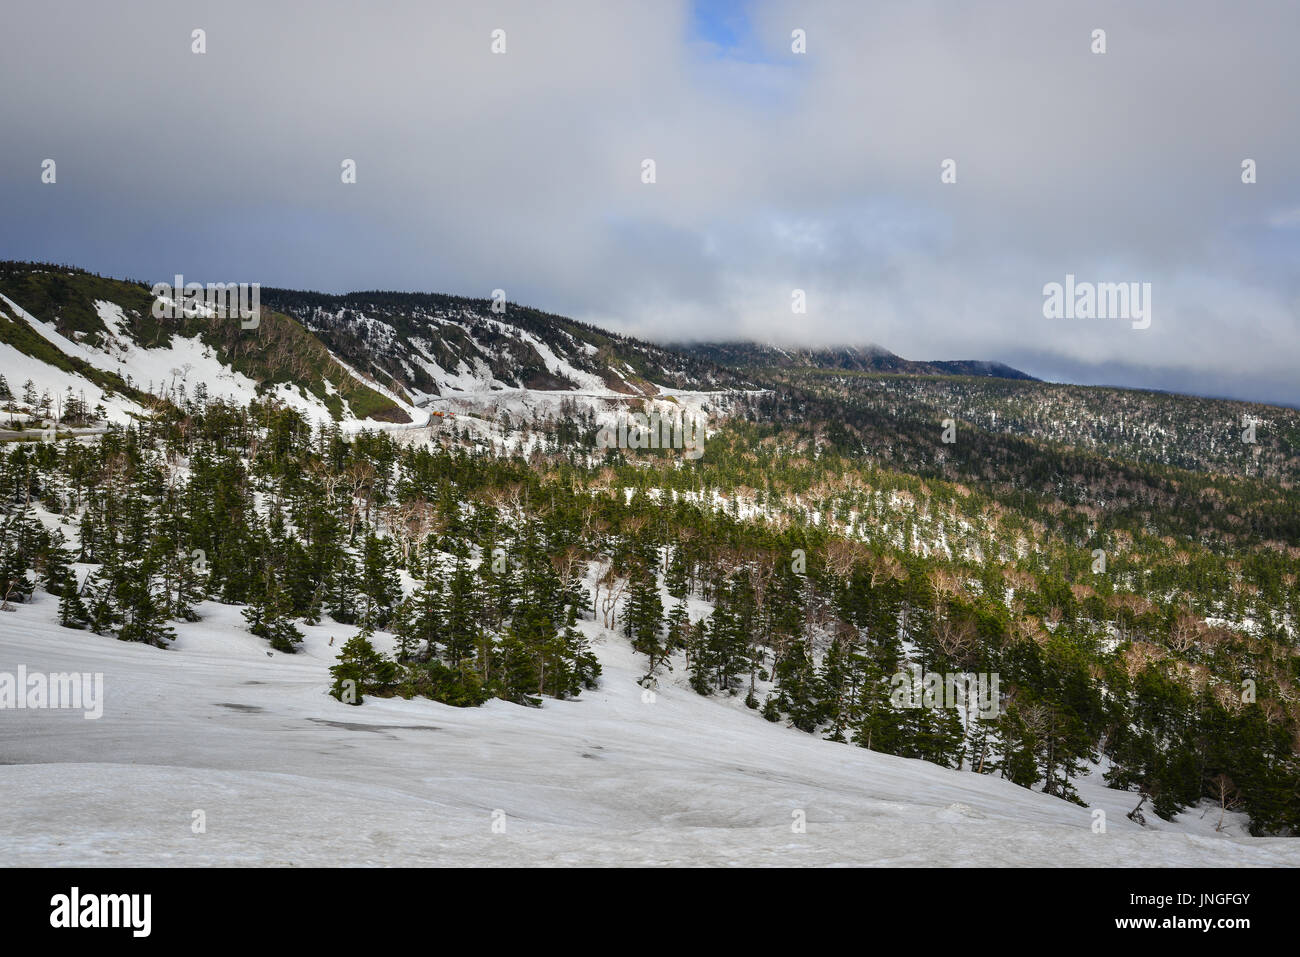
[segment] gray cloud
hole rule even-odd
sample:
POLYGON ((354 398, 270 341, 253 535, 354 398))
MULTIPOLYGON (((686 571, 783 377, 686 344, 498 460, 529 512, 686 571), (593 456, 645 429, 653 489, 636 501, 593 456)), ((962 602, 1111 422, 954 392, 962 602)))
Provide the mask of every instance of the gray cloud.
POLYGON ((689 4, 529 3, 178 3, 141 0, 35 6, 5 14, 12 42, 1 61, 0 256, 63 260, 117 275, 218 277, 319 289, 408 288, 483 295, 500 286, 514 299, 658 339, 749 336, 814 344, 877 342, 912 358, 1020 358, 1032 373, 1161 386, 1300 402, 1294 368, 1300 336, 1300 89, 1294 69, 1300 10, 1293 2, 1021 3, 754 3, 747 9, 758 54, 738 58, 692 34, 689 4), (1085 280, 1152 282, 1155 319, 1144 332, 1113 321, 1043 319, 1041 286, 1070 272, 1085 280), (1258 161, 1259 183, 1243 186, 1238 173, 1243 157, 1258 161), (790 315, 790 290, 807 290, 809 315, 790 315), (39 184, 42 158, 58 160, 58 185, 39 184), (489 32, 507 30, 508 54, 489 54, 489 32), (208 54, 190 54, 190 30, 207 30, 208 54), (807 30, 808 55, 789 53, 793 28, 807 30), (358 184, 338 182, 343 158, 357 160, 358 184), (957 160, 958 183, 940 184, 939 162, 957 160), (1089 53, 1090 32, 1107 30, 1108 53, 1089 53), (642 158, 656 159, 658 183, 640 183, 642 158))

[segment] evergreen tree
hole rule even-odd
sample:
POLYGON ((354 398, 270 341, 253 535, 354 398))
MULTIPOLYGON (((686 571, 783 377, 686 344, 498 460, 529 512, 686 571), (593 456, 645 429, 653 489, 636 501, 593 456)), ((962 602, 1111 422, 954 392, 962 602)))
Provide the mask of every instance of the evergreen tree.
POLYGON ((793 641, 776 667, 776 677, 779 690, 778 705, 789 717, 793 726, 805 732, 813 732, 818 723, 819 684, 815 672, 814 664, 802 639, 793 641))
POLYGON ((355 565, 351 557, 345 552, 341 551, 338 556, 327 586, 324 598, 327 612, 335 621, 345 624, 354 624, 360 621, 361 613, 359 595, 359 580, 355 565))
MULTIPOLYGON (((483 635, 479 623, 479 606, 473 573, 468 564, 464 549, 457 551, 446 593, 445 642, 445 654, 451 666, 456 667, 465 661, 472 660, 483 635)), ((486 669, 481 667, 480 673, 485 673, 486 669)))
POLYGON ((685 649, 689 638, 691 625, 685 599, 681 599, 673 607, 669 613, 667 620, 667 632, 664 644, 668 653, 685 649))
POLYGON ((296 645, 303 641, 304 635, 295 625, 290 612, 288 597, 281 591, 273 576, 269 576, 264 587, 250 597, 249 603, 241 613, 248 623, 250 632, 269 641, 273 649, 289 655, 297 651, 296 645))
POLYGON ((414 593, 400 603, 396 617, 396 633, 398 641, 398 661, 405 662, 419 655, 426 661, 437 656, 445 631, 443 597, 441 583, 435 572, 430 572, 414 593))
POLYGON ((663 608, 655 577, 645 566, 638 566, 632 572, 623 618, 626 634, 631 638, 634 649, 650 658, 646 677, 651 677, 667 656, 668 650, 663 634, 663 608))
POLYGON ((344 644, 336 664, 329 670, 334 680, 330 694, 341 702, 354 705, 363 704, 365 694, 381 694, 393 687, 398 678, 397 665, 380 652, 375 649, 372 642, 373 632, 369 627, 364 627, 344 644))
POLYGON ((80 597, 75 575, 70 575, 63 585, 59 605, 59 622, 61 626, 74 629, 85 629, 90 623, 90 614, 85 604, 80 597))
POLYGON ((686 565, 681 547, 672 548, 672 556, 668 563, 665 575, 665 587, 670 596, 683 602, 687 596, 688 579, 686 565))
POLYGON ((401 595, 396 579, 396 570, 387 541, 369 533, 364 540, 363 547, 359 588, 361 601, 360 621, 382 628, 389 623, 395 606, 401 595))

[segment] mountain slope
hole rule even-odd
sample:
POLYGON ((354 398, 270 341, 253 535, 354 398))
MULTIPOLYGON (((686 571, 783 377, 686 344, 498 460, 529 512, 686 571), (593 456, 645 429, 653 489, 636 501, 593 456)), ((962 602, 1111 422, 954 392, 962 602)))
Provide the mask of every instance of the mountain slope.
MULTIPOLYGON (((257 849, 213 842, 222 860, 267 848, 289 862, 324 852, 274 835, 290 825, 272 807, 305 791, 333 796, 306 802, 322 821, 337 801, 349 808, 330 836, 384 831, 365 786, 402 794, 403 834, 432 803, 448 846, 487 808, 526 822, 596 821, 639 834, 677 861, 729 819, 746 821, 775 858, 791 812, 806 811, 810 824, 845 823, 831 841, 868 861, 907 858, 907 847, 868 826, 873 813, 900 827, 936 824, 927 795, 960 830, 982 814, 1012 855, 1041 855, 1044 840, 1018 843, 1005 832, 1032 819, 1080 861, 1113 863, 1073 801, 1119 815, 1149 792, 1161 822, 1175 822, 1233 784, 1253 834, 1294 833, 1300 825, 1297 700, 1295 419, 1262 420, 1257 444, 1237 440, 1236 406, 989 378, 794 368, 755 370, 761 390, 663 392, 655 377, 701 386, 739 380, 628 339, 594 342, 557 317, 498 318, 486 303, 464 307, 374 293, 342 298, 387 318, 275 300, 255 337, 208 317, 160 325, 134 290, 46 267, 8 289, 43 318, 4 295, 10 367, 91 378, 111 375, 143 400, 180 393, 165 364, 192 357, 205 381, 276 395, 324 369, 342 383, 367 376, 363 337, 396 372, 373 389, 431 423, 345 440, 266 403, 241 415, 197 401, 153 402, 149 424, 95 440, 0 448, 0 596, 0 651, 37 666, 65 668, 64 652, 105 673, 127 724, 79 733, 95 744, 115 735, 134 767, 186 764, 186 773, 90 767, 105 750, 58 738, 61 715, 31 727, 0 759, 39 762, 42 744, 73 768, 12 771, 16 793, 126 787, 155 808, 179 787, 208 790, 237 768, 266 787, 257 849), (726 411, 690 450, 603 442, 595 414, 657 404, 726 411), (994 674, 1007 692, 990 727, 953 704, 905 712, 888 690, 914 667, 936 675, 994 674), (376 676, 357 713, 322 699, 342 644, 364 620, 385 649, 403 643, 396 681, 376 676), (79 630, 172 649, 187 666, 166 674, 132 650, 120 666, 79 630), (971 779, 858 754, 857 748, 966 770, 971 779), (583 792, 571 800, 545 774, 573 763, 583 792), (635 786, 602 790, 602 752, 628 754, 611 776, 635 786), (160 715, 194 750, 149 734, 160 715), (437 394, 409 386, 417 352, 437 394), (598 684, 586 662, 588 638, 608 669, 598 684), (447 714, 416 697, 485 708, 447 714), (284 663, 300 623, 305 658, 284 663), (494 415, 461 414, 466 405, 496 402, 494 415), (208 666, 206 687, 176 677, 208 666), (234 753, 240 720, 258 727, 234 753), (672 779, 637 803, 655 773, 672 779), (659 364, 639 381, 632 360, 659 364), (159 713, 156 687, 177 700, 159 713), (543 709, 500 712, 501 701, 543 709)), ((141 855, 175 852, 167 835, 132 817, 141 855)), ((605 860, 597 832, 571 837, 578 859, 605 860)), ((562 849, 564 829, 539 836, 538 856, 562 849)), ((935 831, 914 858, 932 862, 943 843, 935 831)), ((337 396, 345 422, 359 423, 356 404, 337 396)), ((745 836, 714 851, 743 859, 745 836)), ((381 847, 361 842, 357 855, 385 859, 381 847)), ((834 859, 830 844, 813 846, 811 859, 834 859)), ((215 805, 221 817, 244 812, 235 802, 215 805)))
POLYGON ((246 633, 237 608, 205 604, 202 623, 178 625, 179 642, 168 652, 56 627, 52 597, 0 617, 0 654, 46 672, 103 672, 106 695, 103 717, 89 722, 76 713, 14 711, 0 769, 0 817, 10 865, 263 865, 292 866, 630 864, 660 865, 1297 866, 1300 842, 1244 837, 1241 815, 1229 815, 1232 836, 1214 833, 1218 815, 1195 810, 1141 827, 1125 819, 1136 796, 1081 781, 1087 809, 1000 780, 830 742, 757 720, 734 700, 703 698, 678 681, 662 683, 651 703, 635 681, 645 669, 624 639, 584 621, 605 670, 601 689, 574 701, 547 701, 539 711, 498 702, 466 710, 424 700, 373 699, 356 709, 326 696, 327 668, 353 626, 311 626, 299 654, 265 656, 263 643, 246 633), (205 831, 190 831, 195 809, 203 811, 205 831), (1095 811, 1105 812, 1106 833, 1094 833, 1095 811))
POLYGON ((265 288, 261 301, 289 314, 357 368, 422 404, 436 397, 511 389, 605 393, 629 396, 656 396, 666 388, 706 391, 745 385, 747 380, 712 363, 514 303, 500 303, 496 312, 491 301, 432 294, 365 292, 332 295, 265 288))
POLYGON ((102 278, 76 269, 21 263, 0 263, 0 371, 15 391, 30 379, 37 394, 84 396, 88 407, 100 406, 109 421, 125 421, 158 399, 199 393, 244 403, 250 399, 273 397, 316 421, 373 420, 395 422, 413 422, 411 410, 377 384, 365 382, 295 321, 263 307, 256 328, 244 329, 237 318, 191 317, 155 318, 151 290, 141 283, 102 278))
POLYGON ((908 360, 878 346, 823 348, 819 349, 785 348, 753 342, 696 342, 677 345, 673 348, 730 368, 743 369, 832 369, 845 371, 937 375, 982 376, 1016 380, 1038 381, 1032 376, 999 362, 976 360, 935 361, 931 362, 908 360))
POLYGON ((753 386, 744 376, 696 358, 512 303, 495 312, 492 302, 432 294, 366 292, 335 296, 278 289, 262 289, 260 319, 253 329, 236 319, 204 314, 159 319, 153 315, 154 297, 146 284, 101 277, 73 268, 44 264, 0 262, 0 372, 16 393, 29 381, 36 397, 11 412, 32 418, 48 394, 51 400, 42 420, 60 417, 60 405, 83 399, 87 409, 102 408, 98 420, 127 421, 161 398, 176 400, 198 394, 244 403, 253 398, 274 398, 316 422, 422 425, 431 420, 426 406, 436 400, 465 399, 491 416, 501 407, 548 403, 547 396, 575 395, 608 403, 663 397, 669 392, 706 393, 753 386))

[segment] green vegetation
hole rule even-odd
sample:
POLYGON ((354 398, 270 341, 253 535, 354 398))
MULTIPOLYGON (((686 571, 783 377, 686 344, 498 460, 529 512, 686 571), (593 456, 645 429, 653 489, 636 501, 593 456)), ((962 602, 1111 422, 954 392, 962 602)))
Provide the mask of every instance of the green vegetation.
MULTIPOLYGON (((699 461, 668 451, 597 449, 595 412, 572 398, 509 421, 510 438, 527 440, 528 456, 509 457, 450 422, 406 445, 388 435, 313 428, 269 395, 245 408, 175 395, 129 429, 113 427, 96 443, 27 443, 0 450, 0 591, 12 603, 42 587, 58 597, 63 624, 160 646, 208 600, 241 605, 249 632, 285 654, 297 650, 305 627, 328 621, 361 629, 341 647, 331 690, 340 700, 420 695, 467 708, 494 697, 528 706, 581 694, 600 678, 586 635, 598 626, 621 632, 645 662, 644 691, 677 680, 704 695, 737 696, 761 719, 853 746, 929 761, 1078 801, 1078 777, 1095 761, 1113 786, 1143 793, 1164 818, 1206 800, 1243 806, 1256 834, 1300 831, 1300 412, 1243 403, 972 376, 898 375, 789 365, 737 373, 516 306, 497 319, 486 301, 372 292, 337 298, 272 290, 257 332, 188 319, 176 331, 201 336, 232 366, 263 383, 309 390, 335 409, 381 418, 397 407, 331 360, 328 347, 379 383, 424 390, 410 343, 420 339, 450 367, 482 361, 502 383, 558 383, 521 329, 582 370, 612 378, 623 362, 637 371, 630 384, 763 386, 710 398, 717 420, 699 461), (993 700, 927 701, 926 680, 966 674, 999 678, 993 700), (45 530, 36 509, 75 521, 75 542, 45 530), (68 571, 76 560, 95 569, 81 585, 68 571)), ((0 325, 31 356, 42 347, 27 325, 5 315, 0 325)))

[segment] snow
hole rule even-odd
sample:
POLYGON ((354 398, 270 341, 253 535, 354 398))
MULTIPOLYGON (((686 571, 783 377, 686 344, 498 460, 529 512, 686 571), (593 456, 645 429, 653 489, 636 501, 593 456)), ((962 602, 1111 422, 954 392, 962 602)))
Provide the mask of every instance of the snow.
MULTIPOLYGON (((1 294, 0 303, 64 354, 74 356, 103 371, 114 372, 137 389, 161 395, 183 386, 191 397, 199 384, 204 384, 211 399, 223 399, 244 407, 259 396, 257 382, 223 364, 215 351, 197 336, 190 338, 173 335, 165 347, 143 349, 131 340, 128 320, 119 305, 99 299, 94 304, 97 314, 109 332, 105 349, 62 336, 51 324, 41 321, 1 294)), ((0 370, 16 394, 30 377, 38 395, 46 391, 59 398, 69 386, 75 394, 84 394, 91 409, 102 402, 110 421, 125 425, 143 411, 138 404, 118 394, 106 399, 102 389, 79 374, 70 373, 39 361, 6 344, 0 342, 0 370)), ((325 403, 290 383, 280 383, 267 391, 315 425, 328 424, 334 421, 325 403)), ((364 377, 331 353, 335 361, 361 383, 393 400, 421 427, 429 418, 383 386, 364 377)), ((387 428, 391 424, 353 418, 342 423, 346 430, 387 428)), ((326 381, 327 393, 337 391, 326 381)))
POLYGON ((178 640, 170 650, 155 649, 57 627, 54 599, 40 591, 34 601, 0 616, 0 671, 103 672, 106 701, 99 721, 68 711, 0 710, 0 847, 9 865, 504 865, 587 864, 1228 866, 1300 866, 1300 841, 1246 838, 1237 815, 1227 836, 1214 833, 1217 813, 1192 812, 1143 828, 1125 819, 1136 797, 1081 780, 1083 799, 1107 812, 1107 833, 1094 833, 1091 811, 1002 781, 830 742, 765 721, 734 698, 702 698, 685 687, 681 669, 662 680, 652 700, 636 683, 645 666, 622 637, 583 621, 604 669, 600 689, 534 710, 494 701, 479 709, 456 709, 430 701, 370 698, 353 708, 327 697, 328 667, 353 628, 328 622, 309 628, 302 653, 282 656, 245 631, 238 608, 205 602, 200 623, 176 625, 178 640), (806 833, 791 830, 797 811, 806 815, 806 833), (203 811, 205 831, 193 834, 194 811, 203 811), (492 830, 496 811, 504 812, 505 833, 492 830))
MULTIPOLYGON (((120 395, 106 398, 104 390, 80 374, 65 371, 35 359, 6 343, 0 343, 0 370, 15 395, 21 395, 23 383, 30 379, 38 396, 47 391, 53 400, 61 400, 67 388, 71 388, 75 396, 84 396, 89 408, 103 404, 110 420, 124 423, 143 411, 136 403, 120 395)), ((61 336, 51 327, 31 316, 6 297, 0 294, 0 301, 9 313, 28 322, 40 334, 65 353, 85 358, 89 350, 79 343, 61 336)), ((101 365, 106 365, 104 353, 98 353, 101 365)))
MULTIPOLYGON (((598 375, 578 368, 530 331, 493 319, 474 317, 473 325, 434 315, 429 320, 439 328, 455 329, 473 347, 469 362, 460 357, 453 372, 438 365, 431 343, 415 338, 405 362, 421 366, 436 382, 437 394, 412 391, 409 398, 377 382, 331 352, 331 358, 351 377, 391 400, 412 420, 407 424, 358 419, 347 406, 340 425, 344 431, 374 430, 423 433, 408 440, 429 441, 446 425, 429 414, 434 410, 485 420, 484 438, 509 451, 530 452, 532 444, 493 435, 492 423, 505 411, 517 425, 557 416, 564 402, 595 413, 601 425, 614 424, 619 414, 642 409, 703 418, 706 413, 724 414, 732 393, 692 391, 652 385, 655 398, 611 390, 598 375), (474 328, 485 328, 533 351, 550 373, 577 386, 572 391, 516 388, 496 378, 486 358, 500 356, 474 335, 474 328)), ((161 395, 183 388, 191 396, 201 382, 211 397, 243 406, 260 396, 257 382, 223 364, 219 355, 199 337, 172 336, 164 347, 142 349, 130 336, 130 321, 118 304, 98 299, 93 305, 107 332, 102 342, 69 338, 2 295, 0 304, 65 355, 73 356, 102 371, 113 372, 139 390, 161 395)), ((85 396, 90 408, 102 403, 111 422, 126 424, 144 413, 137 403, 117 394, 106 399, 104 391, 86 378, 40 362, 9 345, 0 343, 0 371, 16 392, 29 377, 38 392, 61 398, 66 388, 85 396)), ((333 422, 327 404, 295 384, 279 383, 265 390, 317 426, 333 422)), ((398 335, 390 324, 356 313, 351 318, 378 339, 389 343, 398 335)), ((323 387, 331 395, 338 390, 326 380, 323 387)), ((591 352, 590 343, 580 343, 584 351, 591 352)))

